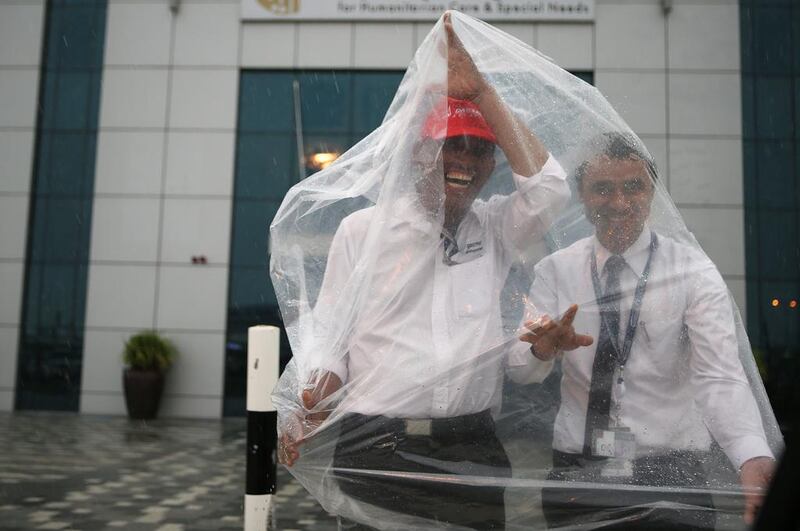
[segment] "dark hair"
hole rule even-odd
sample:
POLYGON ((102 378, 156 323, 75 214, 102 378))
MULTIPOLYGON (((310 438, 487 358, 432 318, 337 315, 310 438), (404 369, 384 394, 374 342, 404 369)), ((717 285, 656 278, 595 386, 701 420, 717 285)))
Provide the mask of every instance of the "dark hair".
POLYGON ((609 132, 600 136, 595 143, 601 148, 597 154, 579 165, 575 171, 575 178, 579 190, 581 186, 583 178, 588 170, 591 163, 599 156, 605 156, 611 159, 616 160, 638 159, 644 163, 647 171, 653 181, 657 180, 657 169, 654 161, 650 155, 642 149, 640 141, 633 135, 629 133, 615 132, 609 132))

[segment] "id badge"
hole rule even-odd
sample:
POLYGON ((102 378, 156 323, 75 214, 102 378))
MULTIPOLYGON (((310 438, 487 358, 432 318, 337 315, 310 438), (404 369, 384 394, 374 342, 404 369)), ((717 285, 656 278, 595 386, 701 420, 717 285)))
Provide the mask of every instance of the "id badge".
POLYGON ((635 438, 628 427, 617 427, 608 429, 593 429, 591 450, 593 456, 598 457, 619 458, 631 460, 635 458, 636 450, 635 438))
POLYGON ((633 476, 633 464, 632 460, 624 458, 609 458, 603 465, 601 472, 601 477, 612 478, 629 478, 633 476))

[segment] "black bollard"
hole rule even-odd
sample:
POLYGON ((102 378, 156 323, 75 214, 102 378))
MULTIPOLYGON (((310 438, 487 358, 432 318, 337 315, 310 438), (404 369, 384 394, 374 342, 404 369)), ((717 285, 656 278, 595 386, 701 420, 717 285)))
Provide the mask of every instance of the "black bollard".
POLYGON ((244 531, 264 531, 273 527, 272 497, 276 490, 277 440, 277 415, 270 396, 277 382, 279 373, 279 345, 280 333, 278 327, 268 326, 256 326, 248 329, 247 413, 246 488, 244 510, 244 531))

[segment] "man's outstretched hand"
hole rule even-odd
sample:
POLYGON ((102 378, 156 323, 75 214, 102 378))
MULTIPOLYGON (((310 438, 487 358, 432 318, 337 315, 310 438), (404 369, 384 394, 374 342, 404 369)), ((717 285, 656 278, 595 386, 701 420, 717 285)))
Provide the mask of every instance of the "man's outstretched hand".
POLYGON ((573 322, 578 310, 578 305, 573 303, 559 320, 554 320, 547 315, 542 316, 535 320, 525 322, 525 332, 520 336, 520 340, 530 343, 532 352, 539 360, 548 361, 553 359, 563 351, 570 351, 585 346, 589 346, 594 342, 591 336, 576 333, 573 326, 573 322))
POLYGON ((755 457, 745 462, 742 466, 740 472, 740 479, 743 489, 745 497, 745 508, 743 518, 745 523, 749 525, 753 523, 763 502, 763 495, 770 483, 775 469, 775 460, 769 457, 755 457))
POLYGON ((332 372, 324 371, 314 376, 301 394, 302 410, 294 414, 286 425, 281 426, 279 438, 278 457, 279 462, 290 468, 300 457, 300 446, 318 429, 331 413, 333 408, 326 400, 340 390, 343 384, 340 378, 332 372))

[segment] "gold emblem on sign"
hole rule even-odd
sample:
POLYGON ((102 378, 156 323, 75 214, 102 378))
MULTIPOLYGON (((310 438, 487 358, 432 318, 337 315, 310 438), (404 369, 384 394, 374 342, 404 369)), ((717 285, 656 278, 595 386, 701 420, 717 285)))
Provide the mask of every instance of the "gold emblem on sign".
POLYGON ((299 12, 300 6, 300 0, 258 0, 260 4, 273 13, 279 15, 286 15, 299 12))

